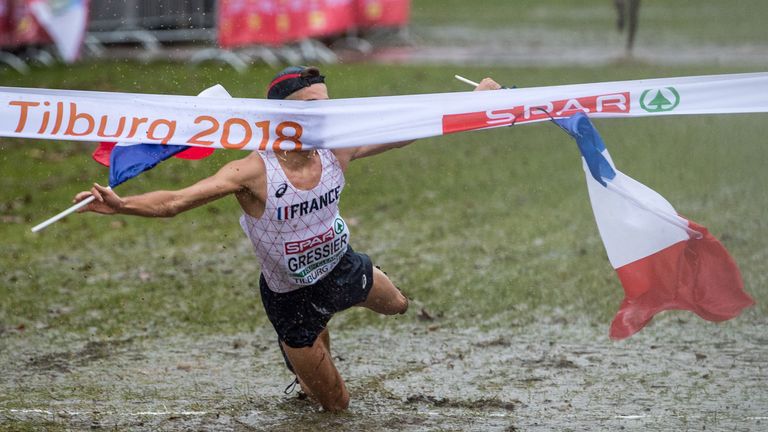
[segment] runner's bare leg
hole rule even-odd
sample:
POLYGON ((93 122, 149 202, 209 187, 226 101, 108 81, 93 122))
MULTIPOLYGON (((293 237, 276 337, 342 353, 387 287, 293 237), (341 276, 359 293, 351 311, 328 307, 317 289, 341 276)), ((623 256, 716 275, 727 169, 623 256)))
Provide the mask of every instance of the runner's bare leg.
POLYGON ((356 306, 364 307, 378 313, 387 315, 402 314, 406 312, 408 308, 408 300, 402 293, 380 269, 374 267, 373 272, 374 282, 366 300, 356 306))
POLYGON ((334 412, 346 409, 349 403, 349 396, 343 380, 333 362, 329 349, 330 341, 327 329, 325 329, 311 347, 299 348, 292 348, 283 344, 285 352, 299 380, 303 390, 322 405, 326 410, 334 412))
MULTIPOLYGON (((322 331, 318 337, 319 340, 321 340, 326 349, 329 353, 331 352, 330 347, 330 336, 327 328, 322 331)), ((302 392, 312 399, 317 399, 313 395, 311 391, 301 378, 297 376, 302 392)))
MULTIPOLYGON (((287 356, 298 378, 303 391, 309 396, 316 400, 328 411, 340 411, 346 409, 349 403, 349 396, 343 380, 333 362, 330 350, 330 335, 326 328, 318 337, 312 347, 300 348, 292 348, 283 344, 287 356)), ((356 306, 365 307, 377 313, 389 315, 405 313, 408 307, 408 300, 381 270, 374 268, 373 273, 374 280, 373 285, 366 300, 356 306)))

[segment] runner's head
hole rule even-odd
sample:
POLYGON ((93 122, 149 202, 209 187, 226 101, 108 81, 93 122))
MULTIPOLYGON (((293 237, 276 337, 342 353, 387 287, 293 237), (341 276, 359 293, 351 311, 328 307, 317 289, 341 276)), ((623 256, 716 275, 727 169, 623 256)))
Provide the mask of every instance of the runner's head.
POLYGON ((328 98, 327 89, 324 83, 325 78, 317 67, 297 66, 292 66, 286 68, 277 74, 268 86, 267 95, 268 99, 315 100, 328 98))

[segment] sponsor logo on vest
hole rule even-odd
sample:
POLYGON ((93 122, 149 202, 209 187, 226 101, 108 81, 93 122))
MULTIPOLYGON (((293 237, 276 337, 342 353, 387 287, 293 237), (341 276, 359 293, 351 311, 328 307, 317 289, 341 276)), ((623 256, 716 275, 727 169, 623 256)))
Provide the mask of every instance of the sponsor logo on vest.
POLYGON ((650 113, 672 111, 680 104, 680 95, 674 87, 663 87, 665 88, 648 89, 642 92, 639 102, 642 109, 650 113))
MULTIPOLYGON (((337 259, 340 254, 347 250, 348 236, 346 233, 336 236, 331 231, 333 238, 315 246, 308 246, 300 252, 298 251, 286 256, 286 262, 291 277, 298 279, 305 278, 315 270, 332 263, 337 259)), ((299 280, 304 283, 311 283, 311 280, 299 280)), ((316 273, 313 277, 317 277, 316 273)))
POLYGON ((330 190, 317 197, 303 202, 292 204, 288 206, 280 207, 276 209, 276 213, 277 220, 286 220, 301 217, 322 209, 337 201, 339 197, 342 186, 338 186, 330 190))
POLYGON ((337 234, 341 234, 344 230, 345 227, 344 222, 341 218, 336 218, 334 223, 334 227, 335 231, 337 234))
POLYGON ((286 193, 288 185, 286 184, 288 183, 282 183, 278 188, 275 193, 275 197, 277 198, 281 198, 286 193))
POLYGON ((329 228, 326 232, 308 239, 298 241, 288 242, 284 244, 286 254, 296 254, 304 252, 318 245, 332 240, 335 236, 333 228, 329 228))

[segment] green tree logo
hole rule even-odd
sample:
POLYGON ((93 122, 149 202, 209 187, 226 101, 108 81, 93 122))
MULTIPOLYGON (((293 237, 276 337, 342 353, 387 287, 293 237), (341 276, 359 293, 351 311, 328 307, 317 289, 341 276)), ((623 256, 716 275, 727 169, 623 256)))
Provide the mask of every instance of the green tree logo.
POLYGON ((341 218, 337 218, 335 221, 335 228, 334 226, 335 231, 337 234, 341 234, 344 230, 344 223, 342 219, 341 218))
POLYGON ((674 87, 664 87, 666 88, 648 89, 641 94, 640 101, 641 108, 650 113, 672 111, 680 104, 680 95, 674 87))

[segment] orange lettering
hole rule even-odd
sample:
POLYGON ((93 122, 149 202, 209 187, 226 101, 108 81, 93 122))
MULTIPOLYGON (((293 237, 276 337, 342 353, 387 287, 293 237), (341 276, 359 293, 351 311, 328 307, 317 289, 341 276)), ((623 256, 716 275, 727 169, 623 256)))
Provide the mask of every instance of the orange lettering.
POLYGON ((60 129, 62 123, 63 115, 64 117, 63 110, 63 102, 57 102, 56 115, 56 119, 53 130, 52 130, 51 134, 54 135, 58 133, 60 129))
POLYGON ((113 134, 106 134, 105 130, 108 118, 105 114, 101 118, 99 128, 97 134, 98 135, 105 138, 110 137, 110 138, 115 137, 119 137, 123 132, 125 126, 126 118, 121 116, 118 122, 118 126, 116 132, 113 134))
POLYGON ((92 133, 94 128, 95 124, 94 118, 90 114, 84 113, 77 113, 77 107, 75 103, 70 103, 70 109, 68 126, 64 133, 65 135, 78 136, 84 136, 92 133), (85 120, 87 124, 85 131, 79 133, 74 131, 74 129, 78 120, 85 120))
POLYGON ((219 126, 219 122, 214 117, 203 115, 196 118, 194 122, 195 124, 199 124, 203 122, 207 122, 212 123, 210 127, 199 133, 190 138, 188 142, 189 144, 208 145, 212 145, 214 141, 208 140, 201 140, 201 138, 208 136, 214 133, 218 130, 219 126))
POLYGON ((38 102, 12 101, 8 105, 15 106, 19 106, 21 109, 19 120, 15 132, 18 133, 22 131, 26 125, 28 115, 28 111, 29 107, 39 106, 41 104, 38 102))
POLYGON ((262 151, 266 149, 269 139, 269 135, 270 121, 255 122, 256 126, 261 129, 262 137, 258 149, 262 151))
POLYGON ((144 123, 147 123, 148 119, 146 118, 133 118, 131 128, 128 135, 125 139, 132 138, 133 138, 137 132, 138 128, 138 126, 144 123))
POLYGON ((278 137, 273 146, 273 150, 277 151, 281 149, 281 144, 285 141, 294 142, 294 148, 290 150, 301 151, 302 145, 300 139, 304 130, 301 125, 295 122, 290 121, 286 121, 279 124, 276 129, 276 133, 278 137), (289 136, 285 134, 285 128, 289 128, 293 129, 293 134, 289 136))
POLYGON ((241 118, 231 118, 224 122, 221 140, 222 146, 229 149, 241 149, 251 140, 253 133, 249 123, 245 120, 241 118), (244 131, 244 137, 239 143, 230 143, 229 139, 231 128, 233 124, 240 125, 244 131))
MULTIPOLYGON (((37 133, 40 134, 44 133, 44 132, 47 127, 50 115, 50 112, 46 111, 43 114, 43 116, 42 123, 37 133)), ((46 104, 48 104, 47 101, 46 104)))
POLYGON ((159 119, 152 122, 149 127, 147 133, 147 137, 152 140, 160 140, 162 144, 167 144, 170 139, 174 136, 176 129, 176 121, 173 121, 165 119, 159 119), (158 126, 165 125, 167 130, 166 136, 160 137, 156 137, 155 132, 158 126))

